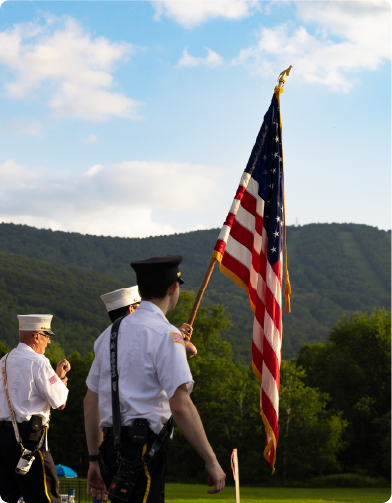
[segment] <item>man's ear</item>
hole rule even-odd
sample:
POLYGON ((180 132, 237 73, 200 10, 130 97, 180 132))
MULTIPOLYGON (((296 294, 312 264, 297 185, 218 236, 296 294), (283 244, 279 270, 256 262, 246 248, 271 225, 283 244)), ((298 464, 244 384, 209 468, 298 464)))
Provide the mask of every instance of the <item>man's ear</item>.
POLYGON ((127 311, 126 310, 126 315, 130 314, 134 312, 133 306, 131 305, 129 305, 127 311))
POLYGON ((179 287, 179 283, 177 282, 174 283, 170 286, 168 291, 171 296, 175 293, 177 288, 179 287))

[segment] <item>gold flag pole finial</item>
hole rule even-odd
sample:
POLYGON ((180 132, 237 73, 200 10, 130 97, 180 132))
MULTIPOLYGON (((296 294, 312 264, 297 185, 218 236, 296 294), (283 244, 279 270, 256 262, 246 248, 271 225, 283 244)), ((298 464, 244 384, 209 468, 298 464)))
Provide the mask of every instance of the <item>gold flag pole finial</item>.
POLYGON ((292 66, 291 64, 288 68, 279 74, 278 81, 279 82, 278 87, 283 87, 286 79, 289 75, 292 68, 292 66))
POLYGON ((278 100, 280 95, 283 91, 283 87, 285 83, 287 76, 289 75, 292 68, 291 64, 287 69, 280 73, 278 79, 278 85, 275 87, 274 92, 278 100))

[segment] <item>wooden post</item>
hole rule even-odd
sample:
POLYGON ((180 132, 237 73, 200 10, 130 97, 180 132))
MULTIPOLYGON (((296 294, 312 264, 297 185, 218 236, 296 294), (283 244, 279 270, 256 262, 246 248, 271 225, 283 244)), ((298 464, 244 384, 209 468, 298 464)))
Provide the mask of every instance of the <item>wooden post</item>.
POLYGON ((240 503, 240 499, 239 478, 239 473, 238 460, 237 449, 233 449, 232 457, 231 462, 233 472, 233 476, 235 481, 236 503, 240 503))
POLYGON ((209 265, 201 286, 199 290, 193 306, 187 323, 192 326, 198 309, 205 290, 207 286, 213 270, 214 266, 217 261, 215 258, 212 258, 209 265))

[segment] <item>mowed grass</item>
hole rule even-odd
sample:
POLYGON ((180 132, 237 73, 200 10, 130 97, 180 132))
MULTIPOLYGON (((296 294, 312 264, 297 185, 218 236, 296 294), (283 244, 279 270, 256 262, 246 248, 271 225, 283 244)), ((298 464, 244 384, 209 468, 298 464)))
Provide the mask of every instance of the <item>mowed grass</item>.
MULTIPOLYGON (((244 487, 240 489, 240 499, 241 503, 254 503, 258 501, 265 503, 298 503, 302 502, 309 503, 383 503, 389 501, 392 491, 388 488, 324 488, 311 489, 291 488, 260 488, 244 487)), ((165 497, 165 501, 172 503, 227 503, 230 501, 235 503, 235 491, 234 487, 226 487, 220 493, 213 495, 207 494, 208 487, 201 485, 173 484, 166 484, 165 497)))

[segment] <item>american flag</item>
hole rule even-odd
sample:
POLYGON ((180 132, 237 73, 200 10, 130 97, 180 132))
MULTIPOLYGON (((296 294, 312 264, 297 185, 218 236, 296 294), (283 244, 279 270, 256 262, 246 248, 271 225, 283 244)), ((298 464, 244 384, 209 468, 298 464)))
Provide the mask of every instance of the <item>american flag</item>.
POLYGON ((254 320, 252 350, 252 368, 261 384, 260 403, 261 414, 266 430, 266 439, 264 457, 269 461, 273 474, 278 440, 279 391, 282 330, 282 290, 284 216, 283 205, 283 170, 281 130, 279 108, 279 91, 277 87, 269 108, 266 114, 228 215, 218 238, 213 254, 220 264, 220 270, 248 293, 250 304, 255 315, 254 320))
POLYGON ((180 343, 181 344, 185 347, 185 344, 183 339, 180 333, 171 332, 172 337, 174 342, 176 343, 180 343))
POLYGON ((56 376, 57 375, 53 375, 50 379, 49 377, 49 381, 51 385, 55 384, 58 380, 56 376))

